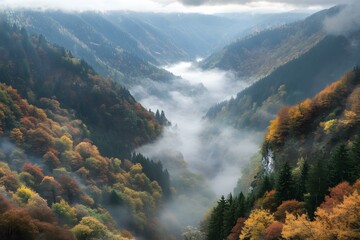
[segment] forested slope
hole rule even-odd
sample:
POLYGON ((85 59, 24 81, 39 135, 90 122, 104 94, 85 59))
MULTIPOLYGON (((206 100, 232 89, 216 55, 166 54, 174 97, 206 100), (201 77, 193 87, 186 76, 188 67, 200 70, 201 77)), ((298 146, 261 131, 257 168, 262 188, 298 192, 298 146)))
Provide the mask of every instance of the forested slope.
POLYGON ((360 174, 360 127, 359 123, 360 85, 360 71, 357 67, 345 74, 342 78, 321 91, 314 97, 292 106, 283 107, 268 128, 262 148, 262 155, 261 168, 253 182, 249 193, 241 193, 234 198, 230 195, 226 198, 221 198, 206 221, 208 225, 204 228, 208 239, 277 239, 281 238, 290 239, 355 239, 359 238, 360 174))
POLYGON ((78 117, 87 125, 90 131, 90 137, 99 147, 102 152, 109 156, 130 156, 130 151, 141 144, 151 141, 159 135, 161 128, 154 115, 142 107, 130 94, 127 90, 109 79, 101 78, 85 61, 74 58, 71 53, 63 48, 50 44, 42 37, 34 36, 30 37, 24 29, 19 29, 15 26, 11 27, 5 22, 1 20, 0 39, 0 81, 14 87, 21 95, 32 103, 37 105, 42 97, 57 99, 64 108, 73 109, 78 117))

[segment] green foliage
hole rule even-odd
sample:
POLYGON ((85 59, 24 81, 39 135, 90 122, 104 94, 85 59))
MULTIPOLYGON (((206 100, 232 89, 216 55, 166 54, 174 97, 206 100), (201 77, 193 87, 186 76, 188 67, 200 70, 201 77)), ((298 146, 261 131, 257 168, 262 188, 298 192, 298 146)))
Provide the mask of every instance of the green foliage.
POLYGON ((217 202, 217 206, 213 207, 210 217, 209 224, 207 230, 207 239, 211 240, 212 239, 225 239, 230 233, 232 228, 236 223, 238 218, 245 216, 246 208, 246 200, 243 194, 241 192, 238 197, 233 198, 231 193, 226 200, 222 195, 222 198, 217 202))
POLYGON ((66 201, 62 200, 58 203, 56 203, 52 204, 52 210, 54 213, 58 218, 62 224, 66 224, 72 226, 76 221, 76 212, 75 208, 71 207, 66 201))
MULTIPOLYGON (((33 103, 40 104, 42 98, 56 98, 63 107, 76 110, 77 115, 90 129, 90 136, 103 153, 123 157, 130 157, 130 153, 135 147, 154 139, 159 135, 161 128, 154 115, 145 109, 130 95, 129 91, 109 79, 105 79, 96 74, 92 68, 82 60, 76 62, 70 53, 59 47, 50 44, 42 37, 22 35, 18 29, 10 29, 5 21, 1 21, 1 29, 3 37, 0 37, 0 45, 4 47, 0 58, 1 62, 9 62, 9 65, 0 64, 0 81, 16 88, 20 94, 33 103), (112 126, 111 131, 107 126, 112 126)), ((49 133, 40 128, 29 131, 24 137, 34 143, 34 147, 26 149, 38 155, 44 155, 50 147, 54 147, 58 150, 70 149, 72 140, 60 135, 57 139, 51 138, 49 133)), ((13 120, 14 116, 5 113, 11 109, 0 109, 4 116, 1 120, 2 128, 11 129, 16 127, 13 120)), ((11 106, 11 99, 4 94, 0 94, 5 106, 11 106)), ((19 109, 14 109, 14 113, 19 114, 19 109)))
POLYGON ((276 197, 278 204, 281 204, 281 202, 294 198, 294 184, 293 180, 290 166, 288 162, 285 162, 285 163, 280 170, 276 185, 276 197))

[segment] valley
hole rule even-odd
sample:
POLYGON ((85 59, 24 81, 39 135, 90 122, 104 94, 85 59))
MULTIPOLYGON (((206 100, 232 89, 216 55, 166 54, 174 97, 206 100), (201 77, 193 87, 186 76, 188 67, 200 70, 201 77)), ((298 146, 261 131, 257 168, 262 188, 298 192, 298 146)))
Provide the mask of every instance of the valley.
MULTIPOLYGON (((26 8, 10 5, 0 11, 0 239, 157 240, 318 239, 358 239, 360 177, 360 79, 360 23, 357 17, 360 4, 350 1, 343 5, 299 5, 283 1, 283 6, 264 1, 278 10, 204 13, 190 10, 211 7, 231 7, 231 4, 184 1, 175 1, 190 12, 129 11, 125 9, 65 11, 61 8, 26 8)), ((251 0, 251 4, 233 3, 243 7, 252 7, 263 4, 251 0)))

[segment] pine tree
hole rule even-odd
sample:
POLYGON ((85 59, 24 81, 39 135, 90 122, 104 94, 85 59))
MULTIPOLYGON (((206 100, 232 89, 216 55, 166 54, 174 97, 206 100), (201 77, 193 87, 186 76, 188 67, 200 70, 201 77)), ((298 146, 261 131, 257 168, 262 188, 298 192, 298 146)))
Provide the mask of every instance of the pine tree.
POLYGON ((245 217, 246 209, 246 199, 243 193, 241 192, 237 198, 235 202, 236 204, 236 214, 235 214, 237 218, 241 217, 245 217))
POLYGON ((297 200, 303 201, 304 199, 304 194, 307 193, 306 183, 308 178, 309 170, 309 166, 307 161, 305 160, 303 165, 301 169, 301 173, 298 185, 297 192, 297 200))
POLYGON ((329 186, 328 171, 328 167, 324 162, 323 158, 319 156, 314 165, 310 167, 307 183, 307 188, 309 193, 310 194, 305 197, 305 201, 307 206, 307 210, 310 217, 313 217, 313 214, 317 206, 319 206, 322 201, 324 200, 324 196, 327 194, 329 186))
POLYGON ((265 175, 263 179, 259 188, 258 194, 257 198, 263 197, 264 194, 268 191, 272 190, 273 188, 273 186, 268 175, 265 175))
POLYGON ((280 171, 276 186, 276 195, 277 203, 280 204, 285 200, 289 200, 293 198, 294 197, 293 190, 293 182, 290 165, 287 161, 282 167, 280 171))
POLYGON ((352 183, 356 181, 356 180, 360 178, 360 135, 356 136, 356 137, 350 150, 349 156, 350 158, 350 180, 349 178, 350 183, 352 183))
POLYGON ((226 202, 226 208, 224 212, 224 219, 223 236, 222 236, 224 240, 230 233, 232 228, 236 223, 237 219, 236 213, 237 203, 237 198, 233 199, 231 192, 226 202))
POLYGON ((207 238, 207 240, 220 240, 224 234, 223 228, 224 224, 224 220, 223 215, 224 217, 224 211, 226 207, 226 202, 224 196, 222 196, 217 205, 212 211, 209 223, 207 238))
POLYGON ((329 173, 330 187, 334 187, 335 186, 339 183, 345 181, 350 181, 351 177, 351 167, 349 155, 345 144, 340 144, 335 150, 333 154, 332 155, 331 160, 329 166, 329 173))

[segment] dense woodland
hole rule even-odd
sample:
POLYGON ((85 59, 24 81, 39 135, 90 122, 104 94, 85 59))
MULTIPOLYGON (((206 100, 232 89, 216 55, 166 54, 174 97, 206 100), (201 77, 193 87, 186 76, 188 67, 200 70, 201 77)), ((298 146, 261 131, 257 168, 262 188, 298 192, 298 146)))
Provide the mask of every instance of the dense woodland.
MULTIPOLYGON (((194 216, 198 205, 208 206, 215 197, 205 177, 192 171, 181 153, 165 152, 155 161, 133 151, 138 147, 155 141, 171 123, 160 109, 155 112, 147 110, 122 86, 116 80, 102 77, 85 61, 77 58, 65 48, 52 44, 42 35, 29 35, 25 28, 15 24, 22 19, 13 16, 11 24, 0 17, 0 239, 117 240, 135 239, 158 240, 169 240, 182 238, 186 240, 291 239, 360 239, 360 67, 353 67, 360 62, 356 43, 360 38, 360 33, 355 31, 347 36, 326 36, 322 30, 323 19, 338 12, 340 8, 336 7, 316 14, 303 21, 262 32, 237 41, 203 62, 203 67, 218 67, 247 75, 268 75, 241 92, 237 96, 210 109, 206 117, 216 125, 229 124, 238 128, 261 131, 267 128, 259 153, 253 157, 245 168, 234 193, 221 197, 205 215, 198 228, 188 226, 181 236, 182 221, 172 212, 165 217, 163 213, 169 206, 186 214, 185 207, 193 207, 194 216), (174 168, 172 177, 162 164, 174 168), (353 68, 334 83, 340 75, 353 68)), ((60 12, 52 12, 51 17, 30 11, 32 25, 46 29, 46 19, 51 19, 66 28, 73 29, 72 39, 61 39, 71 45, 75 35, 83 47, 82 51, 103 74, 119 75, 131 81, 139 77, 165 83, 171 78, 176 81, 171 74, 152 65, 156 60, 131 36, 120 30, 135 27, 133 34, 144 34, 143 23, 117 18, 115 12, 96 22, 96 14, 86 13, 68 18, 60 12), (102 39, 106 42, 103 47, 95 44, 102 39), (119 29, 119 36, 108 34, 119 29), (123 42, 123 47, 116 47, 116 41, 123 42)), ((185 85, 180 85, 180 89, 197 94, 185 85)), ((161 85, 162 94, 169 94, 170 90, 161 85)), ((51 31, 52 37, 63 36, 58 31, 51 31)), ((158 32, 147 33, 149 42, 158 32)), ((148 15, 150 21, 156 21, 156 17, 148 15)), ((173 54, 182 54, 178 48, 173 54)))
MULTIPOLYGON (((305 52, 279 66, 271 71, 267 76, 257 81, 242 91, 238 93, 236 97, 218 104, 211 108, 207 112, 206 117, 212 121, 221 123, 225 123, 240 129, 245 128, 250 128, 261 131, 265 131, 269 122, 284 105, 292 105, 307 98, 312 97, 318 92, 328 85, 335 81, 355 65, 360 64, 359 47, 352 42, 357 42, 360 38, 359 32, 355 31, 347 36, 338 35, 325 35, 317 42, 305 52)), ((282 30, 275 29, 264 33, 259 33, 259 37, 266 43, 273 41, 274 35, 277 36, 277 31, 285 31, 288 36, 299 35, 303 32, 293 26, 303 25, 310 29, 314 28, 320 28, 323 19, 326 15, 330 15, 337 8, 327 10, 321 13, 314 14, 302 22, 288 26, 284 26, 282 30)), ((265 56, 273 54, 272 50, 268 50, 269 52, 264 53, 265 56)), ((289 44, 289 41, 284 40, 282 44, 289 44)), ((262 59, 263 55, 253 59, 262 59)), ((239 61, 234 60, 235 64, 240 64, 239 61)), ((246 47, 242 50, 247 52, 246 47)), ((279 49, 284 50, 281 46, 279 49)), ((250 58, 248 62, 252 62, 250 58)))
POLYGON ((15 26, 9 26, 5 21, 1 21, 0 38, 0 81, 14 87, 21 95, 37 106, 42 97, 57 99, 64 108, 73 109, 78 117, 87 125, 90 131, 90 137, 97 145, 104 154, 111 156, 129 157, 132 150, 141 144, 155 139, 160 133, 161 127, 155 118, 154 114, 149 112, 136 102, 127 90, 114 82, 99 76, 94 71, 86 62, 75 58, 63 48, 49 44, 42 35, 29 37, 25 29, 19 29, 15 26))
POLYGON ((226 198, 222 197, 202 224, 200 229, 207 233, 206 238, 210 240, 223 239, 233 240, 239 239, 356 239, 360 238, 359 227, 360 218, 358 213, 360 209, 360 161, 359 102, 360 71, 357 67, 336 82, 327 87, 311 99, 306 100, 293 106, 287 106, 281 109, 268 128, 262 148, 263 160, 263 166, 252 185, 252 189, 246 197, 242 192, 234 198, 231 194, 226 198))
POLYGON ((158 221, 158 211, 165 200, 171 197, 169 174, 160 163, 152 161, 138 154, 131 156, 130 151, 140 144, 154 139, 161 132, 161 126, 156 117, 168 125, 164 112, 158 116, 146 110, 131 96, 127 90, 108 80, 100 77, 84 62, 74 58, 64 49, 50 44, 42 37, 28 36, 26 31, 1 21, 0 36, 0 74, 0 128, 1 133, 0 154, 1 210, 0 231, 0 239, 133 239, 134 235, 145 235, 149 239, 169 239, 158 221))
POLYGON ((323 23, 324 19, 339 12, 339 7, 335 7, 330 9, 321 11, 314 14, 303 20, 258 32, 238 40, 230 44, 220 51, 213 54, 201 62, 201 66, 206 69, 211 68, 217 68, 225 70, 230 70, 234 72, 240 77, 250 77, 250 79, 256 79, 270 74, 273 70, 298 57, 305 53, 313 47, 327 35, 323 30, 323 23))

